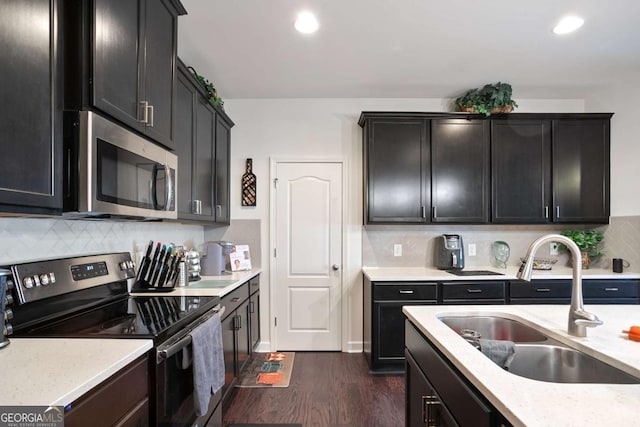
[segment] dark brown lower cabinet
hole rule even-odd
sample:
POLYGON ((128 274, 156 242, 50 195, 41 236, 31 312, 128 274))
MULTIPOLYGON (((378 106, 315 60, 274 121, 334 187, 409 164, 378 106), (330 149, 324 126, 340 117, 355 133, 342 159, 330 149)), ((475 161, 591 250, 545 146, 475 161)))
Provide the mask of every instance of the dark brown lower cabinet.
POLYGON ((83 427, 91 425, 138 427, 145 427, 149 425, 149 397, 148 374, 149 369, 148 356, 144 355, 121 370, 106 381, 90 391, 71 404, 71 409, 65 413, 64 424, 68 427, 83 427))
POLYGON ((409 352, 405 350, 405 354, 406 362, 405 366, 406 390, 412 390, 406 394, 406 420, 405 425, 408 427, 433 427, 437 426, 448 427, 454 427, 458 426, 453 417, 446 408, 442 404, 433 387, 426 378, 409 352))
POLYGON ((469 383, 466 379, 436 348, 431 342, 407 320, 405 327, 406 357, 406 426, 449 427, 453 426, 470 427, 506 427, 510 425, 504 418, 486 399, 482 394, 469 383))
POLYGON ((259 283, 259 275, 243 284, 228 294, 222 297, 221 302, 225 309, 222 321, 222 331, 225 371, 225 383, 222 389, 223 400, 227 399, 244 366, 248 362, 254 346, 254 340, 259 340, 259 328, 257 333, 252 330, 258 328, 259 306, 258 302, 259 291, 255 291, 251 284, 259 283), (253 294, 249 294, 253 289, 253 294))

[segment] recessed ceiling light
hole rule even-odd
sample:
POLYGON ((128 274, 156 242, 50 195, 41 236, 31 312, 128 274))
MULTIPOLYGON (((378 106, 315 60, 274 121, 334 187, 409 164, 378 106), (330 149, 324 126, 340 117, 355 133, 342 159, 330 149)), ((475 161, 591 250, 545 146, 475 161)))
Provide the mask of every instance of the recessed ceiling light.
POLYGON ((310 34, 315 32, 319 28, 319 24, 315 16, 311 12, 305 11, 299 14, 295 22, 295 26, 296 30, 302 33, 306 34, 310 34))
POLYGON ((558 24, 554 27, 553 32, 558 35, 571 33, 579 28, 583 25, 584 21, 582 18, 575 16, 567 16, 562 18, 558 24))

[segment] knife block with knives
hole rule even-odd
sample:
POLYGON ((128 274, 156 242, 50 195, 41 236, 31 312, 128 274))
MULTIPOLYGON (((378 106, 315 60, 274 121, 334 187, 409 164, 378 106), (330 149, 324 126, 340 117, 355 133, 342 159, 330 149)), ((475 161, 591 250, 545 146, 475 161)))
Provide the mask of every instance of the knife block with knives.
POLYGON ((155 246, 154 252, 154 242, 150 240, 146 253, 141 260, 134 284, 132 288, 132 292, 169 292, 173 290, 178 279, 180 268, 180 263, 184 261, 184 251, 176 249, 171 244, 167 245, 163 245, 159 241, 155 246))

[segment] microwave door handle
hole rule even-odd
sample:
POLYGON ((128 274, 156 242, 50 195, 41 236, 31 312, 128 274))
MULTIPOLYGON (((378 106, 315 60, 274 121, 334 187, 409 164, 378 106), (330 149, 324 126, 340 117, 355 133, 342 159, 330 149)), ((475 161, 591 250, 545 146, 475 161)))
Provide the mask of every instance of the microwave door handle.
POLYGON ((153 209, 155 210, 159 210, 159 206, 157 200, 157 186, 158 166, 154 164, 153 168, 153 172, 150 184, 151 200, 153 209))
POLYGON ((165 172, 166 194, 166 200, 165 211, 169 211, 171 208, 171 202, 173 199, 173 181, 171 175, 171 170, 168 164, 164 164, 165 172))

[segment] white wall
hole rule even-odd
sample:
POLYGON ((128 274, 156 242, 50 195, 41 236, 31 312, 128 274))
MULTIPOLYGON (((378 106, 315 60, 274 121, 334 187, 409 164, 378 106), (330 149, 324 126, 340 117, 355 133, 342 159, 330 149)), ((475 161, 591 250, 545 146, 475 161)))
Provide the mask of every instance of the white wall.
POLYGON ((638 194, 640 190, 640 169, 637 164, 640 159, 640 91, 640 70, 635 79, 623 80, 612 77, 612 86, 593 91, 585 96, 585 111, 596 112, 615 112, 611 122, 611 217, 640 215, 640 198, 638 194))
MULTIPOLYGON (((231 216, 234 220, 247 219, 261 219, 261 256, 264 273, 261 282, 262 311, 269 313, 268 319, 274 318, 268 307, 271 285, 269 279, 269 223, 270 159, 306 159, 341 158, 345 163, 347 186, 347 199, 351 201, 346 208, 344 286, 349 315, 345 320, 349 326, 347 336, 343 338, 343 351, 360 351, 362 338, 362 283, 360 271, 362 260, 362 135, 357 121, 362 111, 448 111, 451 101, 444 99, 258 99, 240 100, 226 99, 225 110, 236 124, 232 131, 231 168, 231 216), (257 207, 240 207, 240 181, 244 170, 246 158, 253 158, 253 170, 257 178, 257 207)), ((518 100, 520 112, 584 112, 584 100, 518 100)), ((262 327, 263 340, 269 341, 269 327, 262 327)))

